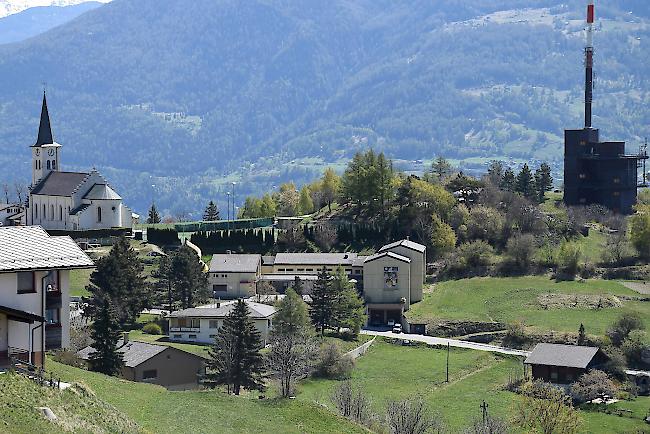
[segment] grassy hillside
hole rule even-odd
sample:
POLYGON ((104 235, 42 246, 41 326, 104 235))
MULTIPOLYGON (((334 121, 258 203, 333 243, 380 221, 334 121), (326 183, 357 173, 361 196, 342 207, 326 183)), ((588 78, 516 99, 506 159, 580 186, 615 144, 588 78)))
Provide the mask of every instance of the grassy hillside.
POLYGON ((422 302, 412 305, 407 315, 409 319, 420 322, 443 320, 465 320, 511 322, 521 320, 527 325, 542 330, 552 330, 566 332, 577 332, 580 324, 584 324, 588 334, 603 334, 608 326, 622 313, 630 311, 639 313, 643 317, 650 316, 650 302, 628 300, 624 297, 638 297, 639 294, 614 281, 594 280, 567 282, 556 282, 546 277, 533 276, 516 278, 475 278, 441 282, 435 285, 432 292, 426 294, 422 302), (597 308, 599 301, 603 307, 597 308))
MULTIPOLYGON (((462 349, 452 349, 450 353, 450 383, 445 383, 446 350, 421 347, 404 347, 387 343, 379 339, 371 348, 369 352, 358 360, 351 380, 364 390, 372 400, 373 408, 378 414, 383 415, 386 401, 416 396, 422 398, 430 408, 441 413, 447 425, 453 430, 459 430, 469 425, 473 419, 480 416, 480 405, 484 399, 489 405, 490 415, 508 419, 513 413, 513 407, 518 398, 516 394, 502 390, 510 374, 522 372, 521 362, 515 358, 497 356, 489 353, 462 349)), ((584 420, 583 433, 611 433, 640 432, 645 428, 642 419, 650 406, 650 397, 641 397, 634 401, 620 402, 614 406, 632 411, 626 418, 594 412, 580 411, 584 420)), ((314 380, 303 383, 299 400, 314 401, 331 407, 330 393, 339 382, 328 380, 314 380)))
POLYGON ((98 397, 89 389, 83 386, 75 385, 63 391, 42 387, 22 376, 4 372, 0 377, 0 431, 7 434, 76 432, 81 433, 133 433, 142 432, 139 426, 123 413, 118 410, 98 397), (37 407, 49 407, 57 417, 57 421, 51 422, 41 415, 37 407))
POLYGON ((98 397, 113 405, 138 423, 146 430, 157 433, 253 433, 268 432, 297 433, 346 433, 365 432, 365 430, 336 416, 326 409, 306 401, 266 399, 260 401, 256 395, 236 397, 227 395, 219 391, 195 391, 171 392, 159 386, 130 382, 82 370, 50 361, 48 367, 67 381, 79 381, 89 386, 98 397))

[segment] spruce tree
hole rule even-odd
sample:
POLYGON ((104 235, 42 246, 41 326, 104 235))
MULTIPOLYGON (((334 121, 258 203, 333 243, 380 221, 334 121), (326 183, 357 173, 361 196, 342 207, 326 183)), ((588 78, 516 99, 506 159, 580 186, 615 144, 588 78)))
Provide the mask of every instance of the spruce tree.
POLYGON ((261 336, 254 323, 249 316, 249 310, 245 302, 240 299, 234 305, 233 309, 224 321, 213 346, 209 350, 209 359, 207 363, 209 370, 206 376, 205 384, 212 387, 224 384, 228 385, 228 390, 239 396, 241 389, 264 391, 265 367, 264 359, 260 351, 262 347, 261 336))
POLYGON ((438 156, 433 162, 431 166, 431 170, 430 174, 427 174, 426 179, 428 182, 441 183, 452 174, 453 168, 447 160, 441 156, 438 156))
POLYGON ((151 207, 148 212, 148 216, 147 221, 148 224, 156 224, 161 222, 161 218, 159 213, 155 205, 155 203, 152 203, 151 207))
POLYGON ((517 176, 515 186, 515 191, 521 194, 525 197, 530 199, 535 198, 537 195, 535 187, 535 181, 532 173, 528 165, 525 163, 517 176))
POLYGON ((501 190, 507 191, 511 191, 509 192, 515 191, 515 181, 516 183, 515 175, 512 169, 509 167, 504 171, 502 180, 499 186, 501 190))
POLYGON ((315 281, 311 296, 312 300, 310 304, 310 315, 312 322, 321 335, 324 335, 325 328, 330 326, 335 302, 332 292, 330 282, 330 275, 324 266, 318 273, 318 279, 315 281))
POLYGON ((360 297, 356 289, 345 273, 342 267, 338 267, 336 270, 330 283, 330 290, 334 301, 332 312, 332 326, 337 328, 338 331, 343 328, 349 329, 352 336, 356 337, 366 322, 366 316, 363 301, 360 297))
POLYGON ((549 165, 545 162, 540 165, 540 168, 536 170, 535 175, 535 185, 539 203, 540 202, 544 202, 544 197, 546 192, 552 190, 553 179, 551 173, 551 169, 549 165))
POLYGON ((97 305, 96 315, 91 327, 92 328, 91 335, 93 342, 92 346, 94 350, 89 356, 89 365, 91 370, 108 375, 116 375, 120 372, 123 362, 121 353, 117 351, 117 347, 120 336, 120 326, 117 313, 110 297, 102 296, 97 297, 97 305))
POLYGON ((581 323, 579 328, 578 335, 577 344, 580 345, 585 345, 586 341, 585 326, 581 323))
POLYGON ((91 293, 91 297, 83 299, 88 304, 83 313, 92 319, 96 318, 97 310, 101 305, 102 297, 108 297, 117 312, 120 325, 134 324, 142 310, 150 307, 152 300, 152 292, 143 275, 143 266, 138 257, 137 253, 130 246, 129 242, 125 237, 121 237, 115 242, 108 255, 96 260, 96 268, 90 276, 90 283, 86 289, 91 293))
POLYGON ((169 278, 173 291, 173 299, 179 302, 183 309, 193 307, 198 303, 205 302, 210 298, 211 294, 208 287, 207 275, 203 271, 203 267, 197 254, 194 250, 185 245, 172 255, 169 271, 169 278))
POLYGON ((203 216, 203 220, 206 221, 216 221, 220 220, 220 214, 217 205, 212 201, 210 201, 204 212, 203 216))
POLYGON ((298 275, 296 275, 294 279, 294 284, 293 282, 292 288, 295 292, 297 295, 302 296, 304 290, 302 281, 298 275))

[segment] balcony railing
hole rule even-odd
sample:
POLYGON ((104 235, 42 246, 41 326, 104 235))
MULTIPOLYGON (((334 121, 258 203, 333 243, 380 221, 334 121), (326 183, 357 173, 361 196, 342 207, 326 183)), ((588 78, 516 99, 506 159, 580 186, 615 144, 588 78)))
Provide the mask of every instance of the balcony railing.
POLYGON ((198 332, 200 331, 200 327, 170 327, 170 332, 198 332))

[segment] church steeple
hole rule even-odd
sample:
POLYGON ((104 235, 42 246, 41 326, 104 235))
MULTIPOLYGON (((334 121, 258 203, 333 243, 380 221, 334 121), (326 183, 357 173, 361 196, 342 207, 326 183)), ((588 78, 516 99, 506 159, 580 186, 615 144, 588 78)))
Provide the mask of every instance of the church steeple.
POLYGON ((37 141, 33 146, 38 147, 48 144, 54 144, 50 121, 47 104, 45 91, 43 95, 42 107, 37 141))

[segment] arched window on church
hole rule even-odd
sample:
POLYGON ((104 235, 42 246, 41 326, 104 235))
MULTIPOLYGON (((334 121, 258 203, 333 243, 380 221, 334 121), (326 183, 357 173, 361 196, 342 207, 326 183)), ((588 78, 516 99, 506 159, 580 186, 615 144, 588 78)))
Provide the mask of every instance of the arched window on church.
POLYGON ((101 207, 98 207, 97 210, 97 222, 100 223, 102 222, 102 211, 101 207))
POLYGON ((42 210, 41 219, 44 220, 45 220, 47 216, 46 211, 46 206, 44 203, 42 206, 42 210))
POLYGON ((59 220, 62 221, 63 219, 63 208, 60 204, 59 206, 59 220))
POLYGON ((33 219, 34 220, 38 219, 38 207, 37 204, 34 208, 34 212, 33 219))
POLYGON ((34 163, 34 169, 37 170, 38 170, 38 160, 35 160, 34 163))
POLYGON ((52 160, 52 170, 56 170, 56 160, 52 160))
POLYGON ((47 160, 47 170, 50 170, 51 168, 50 164, 50 160, 47 160))
POLYGON ((50 208, 51 211, 50 216, 52 221, 56 220, 55 219, 55 214, 54 205, 51 205, 50 208))

